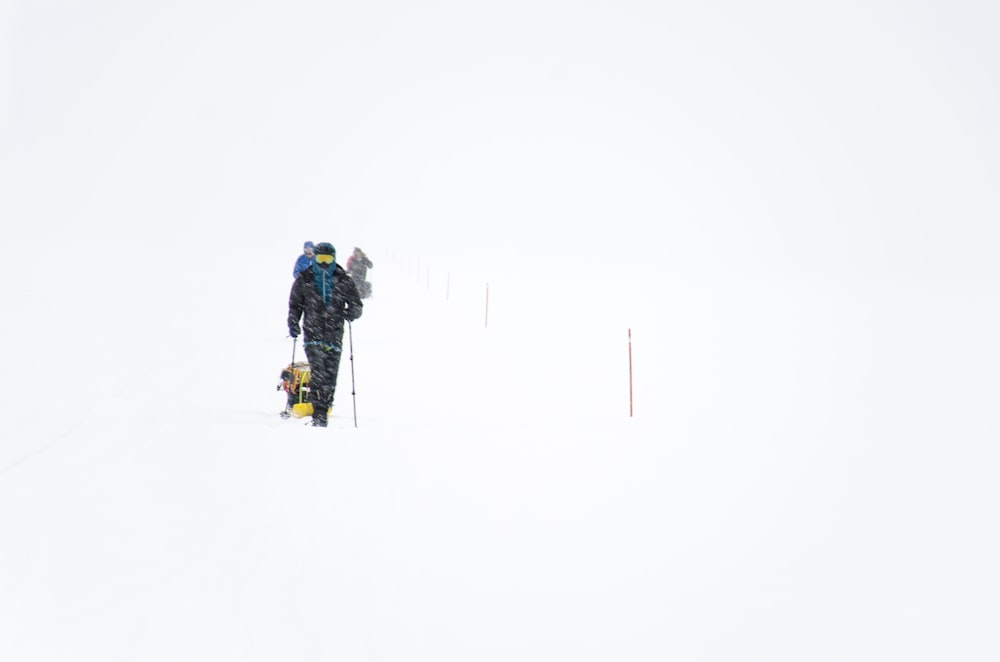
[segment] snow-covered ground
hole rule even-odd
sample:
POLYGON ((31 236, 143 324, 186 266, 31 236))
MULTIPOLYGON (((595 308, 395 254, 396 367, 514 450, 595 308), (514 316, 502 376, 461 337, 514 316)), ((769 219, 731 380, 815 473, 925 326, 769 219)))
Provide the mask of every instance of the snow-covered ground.
POLYGON ((130 6, 104 0, 78 5, 46 1, 0 5, 0 139, 0 661, 630 660, 977 660, 998 660, 1000 396, 999 216, 997 9, 985 3, 815 3, 796 9, 729 3, 443 3, 422 7, 390 0, 342 7, 303 0, 244 4, 218 0, 130 6), (284 318, 293 262, 304 240, 334 242, 342 263, 356 244, 372 256, 374 295, 353 327, 353 363, 344 360, 330 429, 280 418, 279 372, 293 358, 284 318), (629 416, 630 329, 635 416, 629 416))
POLYGON ((557 306, 543 292, 533 299, 526 282, 491 283, 491 320, 485 325, 485 297, 450 298, 417 280, 401 260, 373 251, 375 295, 353 329, 358 426, 354 428, 349 361, 343 365, 331 429, 320 430, 277 417, 284 400, 274 387, 293 347, 282 331, 291 254, 261 249, 238 282, 225 279, 229 265, 188 280, 165 275, 152 300, 129 307, 142 293, 102 266, 112 259, 93 246, 67 289, 58 270, 35 270, 16 319, 33 323, 24 345, 8 339, 4 443, 0 448, 0 652, 9 660, 622 659, 989 659, 999 651, 991 634, 997 616, 996 435, 997 310, 952 297, 921 315, 897 293, 909 315, 897 315, 879 293, 753 292, 745 287, 694 291, 666 283, 664 327, 634 328, 635 416, 628 416, 628 344, 624 321, 557 306))

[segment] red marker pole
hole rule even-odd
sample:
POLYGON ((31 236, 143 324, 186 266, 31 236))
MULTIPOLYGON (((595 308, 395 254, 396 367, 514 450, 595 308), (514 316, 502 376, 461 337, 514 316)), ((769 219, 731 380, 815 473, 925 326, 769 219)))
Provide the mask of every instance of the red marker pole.
POLYGON ((629 327, 628 332, 628 349, 629 371, 629 413, 630 417, 633 417, 633 388, 632 353, 631 330, 629 327))

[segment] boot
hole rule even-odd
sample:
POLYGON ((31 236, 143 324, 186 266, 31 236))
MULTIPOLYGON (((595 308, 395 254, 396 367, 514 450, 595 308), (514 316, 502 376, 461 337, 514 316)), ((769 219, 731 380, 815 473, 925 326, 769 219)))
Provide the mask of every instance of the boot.
POLYGON ((313 411, 312 415, 313 419, 313 425, 319 427, 326 427, 332 397, 327 396, 326 392, 314 392, 312 397, 313 411))
POLYGON ((312 415, 312 425, 316 427, 327 427, 327 413, 326 409, 320 409, 314 407, 314 411, 312 415))

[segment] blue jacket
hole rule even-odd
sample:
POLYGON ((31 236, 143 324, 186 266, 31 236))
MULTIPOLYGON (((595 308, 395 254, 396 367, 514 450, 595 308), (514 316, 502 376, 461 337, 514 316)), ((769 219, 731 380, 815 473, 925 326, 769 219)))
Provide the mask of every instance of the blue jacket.
POLYGON ((298 257, 293 270, 293 278, 295 278, 303 271, 309 267, 312 263, 312 259, 304 253, 298 257))

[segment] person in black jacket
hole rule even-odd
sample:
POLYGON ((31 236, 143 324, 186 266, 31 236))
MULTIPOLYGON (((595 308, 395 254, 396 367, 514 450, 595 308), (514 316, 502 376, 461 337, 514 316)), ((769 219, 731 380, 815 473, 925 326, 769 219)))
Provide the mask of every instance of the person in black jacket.
POLYGON ((336 252, 331 243, 323 242, 316 245, 312 264, 297 276, 291 289, 287 322, 290 335, 296 339, 304 329, 304 347, 310 367, 311 400, 313 405, 312 422, 314 426, 326 427, 328 410, 333 402, 340 362, 345 320, 352 321, 360 317, 363 305, 354 282, 340 265, 336 264, 336 252))

